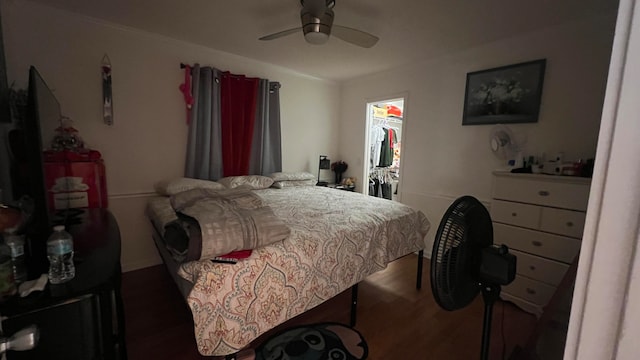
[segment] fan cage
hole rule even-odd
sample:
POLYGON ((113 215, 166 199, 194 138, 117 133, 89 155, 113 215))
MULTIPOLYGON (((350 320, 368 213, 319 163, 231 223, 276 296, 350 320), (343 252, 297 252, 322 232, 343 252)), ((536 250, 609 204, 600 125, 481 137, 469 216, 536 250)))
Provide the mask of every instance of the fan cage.
POLYGON ((439 226, 432 253, 431 274, 431 283, 434 296, 441 307, 447 310, 455 310, 466 306, 476 297, 480 290, 479 273, 481 248, 492 244, 492 229, 489 215, 485 207, 476 199, 470 196, 464 196, 455 201, 446 212, 439 226))

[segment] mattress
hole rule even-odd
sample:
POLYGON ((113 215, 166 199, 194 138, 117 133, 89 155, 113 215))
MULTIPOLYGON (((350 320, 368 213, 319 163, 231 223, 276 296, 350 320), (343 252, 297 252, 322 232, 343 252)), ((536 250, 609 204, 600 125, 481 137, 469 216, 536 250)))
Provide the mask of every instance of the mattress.
MULTIPOLYGON (((254 190, 274 212, 292 231, 287 239, 254 250, 251 256, 235 264, 214 263, 208 260, 186 262, 176 267, 179 277, 193 284, 186 298, 193 315, 195 336, 199 352, 204 355, 220 356, 235 353, 266 331, 320 304, 356 284, 371 274, 385 268, 388 263, 398 258, 425 248, 425 238, 430 226, 424 214, 400 203, 355 193, 322 187, 306 186, 281 189, 254 190)), ((155 227, 160 227, 171 218, 171 211, 162 208, 169 200, 157 198, 150 201, 147 213, 155 227)))

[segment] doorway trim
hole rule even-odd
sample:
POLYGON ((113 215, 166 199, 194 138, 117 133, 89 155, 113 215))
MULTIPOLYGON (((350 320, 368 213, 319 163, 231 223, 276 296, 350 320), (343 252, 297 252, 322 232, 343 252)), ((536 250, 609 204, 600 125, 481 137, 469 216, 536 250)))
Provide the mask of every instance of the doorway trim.
POLYGON ((406 141, 406 137, 409 114, 408 108, 409 100, 409 94, 408 90, 403 92, 393 93, 382 96, 378 96, 365 98, 364 110, 365 116, 364 124, 365 124, 364 134, 363 165, 362 179, 363 194, 368 194, 369 162, 369 158, 370 154, 369 149, 369 138, 371 125, 368 112, 368 105, 371 103, 389 101, 403 99, 403 104, 402 132, 400 139, 402 146, 401 150, 400 177, 398 184, 398 192, 397 201, 402 203, 402 198, 403 180, 405 172, 405 166, 403 166, 402 155, 407 153, 406 141))
POLYGON ((640 312, 635 305, 640 297, 640 254, 637 249, 639 238, 638 217, 640 213, 640 187, 636 186, 640 175, 640 162, 629 160, 629 156, 640 153, 640 144, 637 140, 640 130, 640 126, 636 119, 640 106, 637 101, 640 90, 637 85, 640 81, 640 68, 637 64, 640 59, 640 9, 634 0, 620 0, 597 148, 595 166, 573 299, 564 359, 628 359, 637 357, 640 312))

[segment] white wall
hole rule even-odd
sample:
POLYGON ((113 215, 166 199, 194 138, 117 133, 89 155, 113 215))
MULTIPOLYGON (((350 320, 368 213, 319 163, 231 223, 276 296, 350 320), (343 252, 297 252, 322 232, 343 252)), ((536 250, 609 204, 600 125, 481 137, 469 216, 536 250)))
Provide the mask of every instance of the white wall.
POLYGON ((461 126, 466 76, 469 72, 543 58, 547 58, 547 63, 539 122, 532 124, 518 124, 509 126, 516 134, 527 138, 525 155, 539 155, 545 152, 549 157, 563 150, 567 159, 594 158, 615 22, 615 14, 606 14, 600 17, 546 29, 473 48, 447 56, 352 80, 343 84, 342 115, 340 149, 343 158, 351 165, 348 175, 360 178, 363 173, 365 106, 367 99, 377 99, 402 93, 408 94, 405 110, 405 124, 402 155, 401 201, 422 210, 431 221, 433 227, 427 239, 432 240, 443 213, 455 198, 462 195, 473 195, 485 203, 490 199, 491 185, 491 171, 504 166, 490 151, 488 139, 492 126, 461 126))
POLYGON ((466 51, 345 82, 342 86, 302 75, 278 67, 157 35, 103 22, 21 0, 1 0, 5 48, 9 81, 25 88, 28 65, 35 65, 56 93, 65 115, 72 117, 86 143, 102 152, 107 165, 110 206, 120 223, 123 240, 122 264, 125 270, 156 264, 159 260, 150 238, 150 227, 143 214, 144 204, 156 180, 182 174, 187 129, 184 122, 184 104, 177 88, 184 78, 177 64, 198 62, 239 73, 281 81, 283 156, 284 170, 305 170, 315 173, 318 153, 345 160, 350 164, 348 176, 362 177, 363 169, 365 112, 367 100, 407 93, 401 196, 402 201, 425 212, 435 229, 445 209, 458 195, 471 194, 486 202, 490 198, 491 171, 502 165, 490 152, 488 145, 489 126, 461 126, 465 73, 540 58, 548 59, 539 123, 512 125, 512 130, 528 138, 527 154, 553 154, 562 150, 569 159, 594 157, 615 18, 615 14, 564 25, 472 48, 466 51), (115 126, 109 128, 101 122, 100 60, 107 52, 113 65, 115 126))
POLYGON ((333 156, 338 150, 338 140, 339 88, 337 84, 294 73, 286 69, 153 34, 100 21, 21 0, 2 0, 2 17, 9 84, 15 82, 17 87, 26 88, 29 65, 35 65, 61 103, 63 114, 72 118, 86 143, 101 152, 106 163, 110 207, 119 222, 122 235, 122 266, 128 270, 160 263, 150 235, 151 230, 143 212, 146 199, 153 190, 152 184, 159 179, 181 176, 183 172, 187 131, 184 104, 178 87, 185 77, 179 66, 180 62, 214 66, 235 73, 265 78, 281 82, 281 110, 284 170, 317 172, 318 154, 333 156), (104 54, 108 54, 112 64, 115 125, 111 128, 102 123, 100 63, 104 54))

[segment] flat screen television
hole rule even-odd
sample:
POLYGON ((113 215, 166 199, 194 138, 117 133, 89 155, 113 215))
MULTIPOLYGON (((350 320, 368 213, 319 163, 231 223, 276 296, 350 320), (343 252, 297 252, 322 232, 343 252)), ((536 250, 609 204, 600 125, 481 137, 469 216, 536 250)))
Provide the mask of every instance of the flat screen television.
MULTIPOLYGON (((11 196, 14 204, 20 203, 21 207, 26 208, 31 214, 24 229, 27 234, 36 239, 45 238, 50 233, 52 224, 45 181, 43 154, 45 147, 43 140, 47 141, 47 137, 52 136, 55 130, 60 124, 61 114, 60 104, 51 90, 35 67, 31 66, 29 72, 29 79, 26 110, 23 119, 18 118, 13 126, 7 133, 9 156, 11 163, 10 170, 11 176, 11 196)), ((8 203, 6 193, 3 200, 8 203)))
POLYGON ((39 233, 48 234, 51 230, 51 220, 49 214, 49 199, 45 182, 43 151, 46 147, 44 141, 50 140, 54 133, 55 129, 59 127, 62 115, 60 104, 51 90, 35 67, 31 66, 29 72, 28 100, 24 129, 24 136, 29 164, 30 184, 31 195, 34 201, 33 221, 31 225, 39 233))

